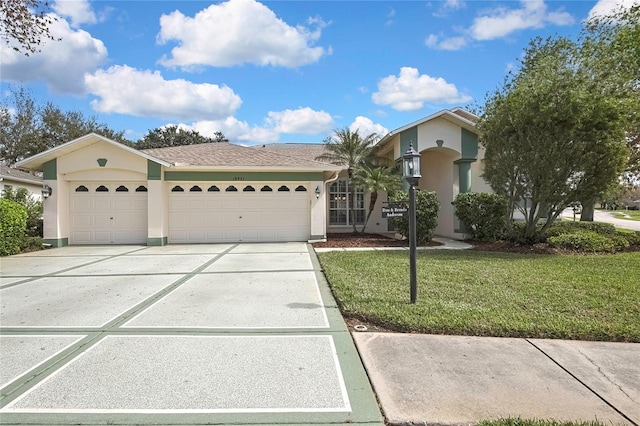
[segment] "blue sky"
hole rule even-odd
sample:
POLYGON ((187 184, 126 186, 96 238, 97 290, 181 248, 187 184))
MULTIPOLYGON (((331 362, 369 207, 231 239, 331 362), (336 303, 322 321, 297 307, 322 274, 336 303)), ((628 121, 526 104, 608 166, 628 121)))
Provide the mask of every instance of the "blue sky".
POLYGON ((487 92, 499 87, 509 69, 513 68, 531 38, 556 34, 577 36, 582 21, 593 14, 606 12, 619 4, 629 5, 639 0, 560 1, 538 0, 508 1, 278 1, 230 0, 223 2, 195 1, 110 1, 62 0, 50 2, 58 20, 50 30, 61 42, 48 42, 39 53, 26 57, 2 46, 0 71, 2 96, 7 96, 9 85, 22 84, 41 103, 49 101, 64 110, 81 110, 135 141, 154 128, 175 123, 209 136, 220 130, 233 142, 248 145, 276 142, 320 142, 335 129, 347 127, 382 134, 446 108, 482 103, 487 92))

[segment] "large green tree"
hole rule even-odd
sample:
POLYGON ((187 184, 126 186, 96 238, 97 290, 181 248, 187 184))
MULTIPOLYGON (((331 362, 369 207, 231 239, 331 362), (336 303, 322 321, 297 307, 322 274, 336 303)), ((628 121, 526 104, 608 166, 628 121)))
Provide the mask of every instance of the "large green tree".
POLYGON ((27 56, 31 53, 39 52, 39 46, 49 40, 57 40, 50 33, 49 28, 57 19, 56 15, 50 14, 49 2, 45 1, 31 0, 2 0, 0 3, 0 35, 6 46, 14 50, 27 56))
POLYGON ((21 87, 11 89, 9 98, 3 99, 0 105, 0 160, 6 164, 10 164, 93 132, 122 143, 131 146, 131 142, 124 137, 124 132, 111 129, 107 124, 99 122, 95 116, 85 116, 81 111, 64 111, 51 103, 40 105, 36 102, 30 92, 21 87))
POLYGON ((326 152, 317 158, 318 160, 331 162, 331 163, 347 167, 348 173, 349 185, 350 215, 354 233, 358 232, 356 227, 355 212, 355 191, 357 184, 355 178, 355 173, 357 169, 367 164, 373 163, 376 144, 379 139, 378 135, 374 133, 364 136, 360 135, 359 130, 352 131, 348 128, 334 130, 333 134, 324 140, 325 148, 326 152))
MULTIPOLYGON (((621 119, 624 123, 628 153, 628 159, 623 177, 627 185, 640 182, 640 140, 639 136, 640 126, 640 4, 636 4, 628 8, 620 7, 608 15, 598 15, 587 21, 579 39, 581 66, 589 70, 592 92, 603 93, 621 109, 621 119)), ((596 198, 586 198, 581 200, 583 205, 581 220, 593 220, 593 208, 596 198)))
POLYGON ((218 142, 229 142, 222 132, 216 132, 213 138, 207 137, 194 130, 189 130, 181 128, 175 125, 171 125, 165 127, 157 128, 150 131, 141 139, 135 144, 135 148, 142 149, 160 148, 167 147, 189 145, 218 142))
POLYGON ((542 232, 573 200, 583 203, 582 220, 593 220, 593 207, 596 200, 618 185, 625 172, 629 181, 636 179, 640 163, 637 129, 640 125, 640 4, 627 9, 619 9, 607 16, 599 16, 586 22, 578 41, 560 37, 533 40, 525 51, 520 70, 508 76, 503 86, 489 95, 478 127, 482 132, 481 141, 487 152, 485 176, 496 192, 508 196, 513 209, 519 209, 525 216, 527 223, 524 236, 532 238, 541 230, 535 226, 545 217, 542 232))
POLYGON ((512 208, 521 211, 525 218, 524 238, 533 240, 549 226, 572 201, 594 200, 616 183, 626 165, 628 152, 625 141, 626 111, 628 104, 595 85, 590 69, 581 58, 581 46, 566 38, 534 39, 527 48, 519 72, 509 76, 502 87, 489 95, 478 126, 481 133, 480 141, 486 150, 484 176, 497 193, 508 197, 512 208), (536 226, 542 218, 542 228, 536 226))

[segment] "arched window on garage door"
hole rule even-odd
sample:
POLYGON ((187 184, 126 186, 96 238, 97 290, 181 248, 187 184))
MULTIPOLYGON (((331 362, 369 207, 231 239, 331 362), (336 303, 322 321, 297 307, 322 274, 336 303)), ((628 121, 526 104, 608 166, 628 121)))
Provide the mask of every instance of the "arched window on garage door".
POLYGON ((225 191, 228 192, 236 192, 238 191, 236 187, 232 185, 228 187, 227 187, 225 191))
POLYGON ((192 192, 202 192, 202 190, 199 186, 195 185, 191 187, 189 191, 192 192))
POLYGON ((253 186, 249 185, 245 187, 244 186, 243 192, 255 192, 255 188, 253 186))
POLYGON ((136 188, 135 192, 148 192, 147 188, 145 186, 141 185, 136 188))
POLYGON ((129 190, 126 186, 122 185, 118 186, 115 191, 118 192, 129 192, 129 190))
POLYGON ((266 185, 264 186, 259 190, 262 192, 272 192, 273 190, 270 186, 266 185))
POLYGON ((287 186, 283 185, 278 188, 278 192, 290 192, 290 190, 287 186))
POLYGON ((96 192, 109 192, 109 190, 106 186, 102 185, 100 185, 100 186, 96 188, 96 192))
POLYGON ((217 186, 213 185, 209 187, 207 191, 210 192, 219 192, 220 190, 217 186))
POLYGON ((89 192, 88 188, 82 184, 75 189, 75 192, 89 192))
POLYGON ((302 186, 304 185, 300 185, 294 189, 296 190, 294 191, 299 192, 305 192, 307 191, 306 187, 302 186))
POLYGON ((180 186, 174 186, 171 190, 171 192, 184 192, 184 189, 180 186))

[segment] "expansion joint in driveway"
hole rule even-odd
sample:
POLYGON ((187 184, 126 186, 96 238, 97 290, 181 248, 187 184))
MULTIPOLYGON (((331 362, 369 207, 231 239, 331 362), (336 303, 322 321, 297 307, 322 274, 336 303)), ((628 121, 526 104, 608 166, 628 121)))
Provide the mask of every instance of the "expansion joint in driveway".
POLYGON ((162 298, 184 284, 198 274, 202 272, 239 245, 235 244, 215 256, 210 260, 204 263, 190 272, 185 274, 180 278, 158 292, 144 300, 112 321, 106 324, 103 328, 105 331, 114 329, 119 327, 128 321, 132 317, 136 315, 162 298))
MULTIPOLYGON (((0 286, 0 290, 12 287, 33 281, 44 278, 51 277, 55 277, 65 273, 71 271, 88 266, 99 263, 116 258, 126 256, 131 254, 145 249, 147 247, 141 247, 141 248, 127 252, 106 256, 101 257, 100 259, 94 260, 84 263, 79 264, 68 268, 63 269, 47 274, 36 276, 30 276, 22 280, 12 283, 0 286)), ((11 275, 6 276, 11 278, 11 275)))

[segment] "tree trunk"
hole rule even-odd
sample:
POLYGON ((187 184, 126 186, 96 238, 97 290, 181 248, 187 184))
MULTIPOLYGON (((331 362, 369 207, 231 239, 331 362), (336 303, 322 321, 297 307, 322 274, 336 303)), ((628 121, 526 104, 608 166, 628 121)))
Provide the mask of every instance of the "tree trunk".
POLYGON ((353 233, 356 234, 358 233, 356 225, 355 208, 355 189, 351 183, 350 185, 349 192, 351 193, 349 194, 350 200, 350 212, 353 230, 353 233))
POLYGON ((371 192, 369 208, 364 224, 362 228, 361 233, 364 233, 368 222, 371 215, 372 215, 378 196, 378 195, 377 191, 372 191, 374 192, 371 192))
POLYGON ((582 209, 580 219, 580 221, 588 221, 593 222, 594 218, 595 204, 595 200, 588 200, 590 201, 583 202, 582 205, 582 209))

